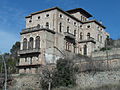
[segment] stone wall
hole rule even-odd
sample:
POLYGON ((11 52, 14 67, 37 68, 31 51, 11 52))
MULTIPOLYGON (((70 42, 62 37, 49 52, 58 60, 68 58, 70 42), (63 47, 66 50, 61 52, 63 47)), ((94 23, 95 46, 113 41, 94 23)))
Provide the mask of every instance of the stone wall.
POLYGON ((41 90, 40 87, 40 76, 39 75, 31 74, 16 74, 12 75, 13 77, 13 81, 11 83, 13 84, 10 85, 8 90, 41 90))

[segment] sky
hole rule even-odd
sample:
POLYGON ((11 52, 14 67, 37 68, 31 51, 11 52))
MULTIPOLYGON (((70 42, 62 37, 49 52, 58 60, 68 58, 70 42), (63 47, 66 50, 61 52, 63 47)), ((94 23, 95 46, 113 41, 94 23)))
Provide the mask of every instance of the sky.
POLYGON ((54 7, 56 6, 64 10, 67 10, 77 8, 82 8, 86 10, 91 14, 94 16, 93 19, 97 19, 98 21, 102 21, 105 26, 107 27, 106 30, 109 34, 110 33, 111 38, 116 39, 120 38, 120 17, 120 0, 0 0, 0 52, 5 53, 5 52, 9 52, 12 47, 12 46, 15 42, 20 40, 20 33, 25 27, 25 16, 29 15, 31 13, 42 10, 54 7))

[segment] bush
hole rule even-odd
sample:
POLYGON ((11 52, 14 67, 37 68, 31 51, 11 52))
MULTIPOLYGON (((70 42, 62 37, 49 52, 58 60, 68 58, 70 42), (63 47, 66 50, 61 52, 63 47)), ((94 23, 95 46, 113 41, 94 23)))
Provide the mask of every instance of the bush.
POLYGON ((55 77, 53 77, 54 81, 53 79, 53 85, 56 86, 67 86, 67 87, 72 85, 73 87, 75 84, 75 79, 74 66, 73 62, 70 60, 63 59, 59 59, 57 62, 56 69, 57 69, 53 76, 55 77))
POLYGON ((41 80, 41 88, 42 86, 43 90, 47 90, 49 86, 49 82, 51 84, 50 87, 52 88, 64 86, 62 87, 71 87, 75 85, 76 83, 74 69, 74 65, 72 61, 64 59, 60 59, 57 61, 56 68, 53 70, 48 69, 50 68, 43 70, 43 74, 41 80))

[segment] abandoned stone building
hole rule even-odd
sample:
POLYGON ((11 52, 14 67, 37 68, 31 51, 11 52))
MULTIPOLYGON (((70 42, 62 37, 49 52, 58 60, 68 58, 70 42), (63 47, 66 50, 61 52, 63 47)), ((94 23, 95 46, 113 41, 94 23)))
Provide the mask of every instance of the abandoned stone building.
POLYGON ((105 46, 105 42, 106 38, 110 35, 104 30, 106 28, 102 23, 97 21, 98 20, 90 20, 89 18, 93 16, 82 8, 78 8, 66 11, 63 10, 57 7, 53 7, 55 8, 51 8, 33 13, 28 16, 26 16, 26 28, 22 30, 21 35, 21 47, 19 53, 20 59, 18 67, 19 69, 19 73, 37 73, 40 66, 49 63, 56 63, 56 60, 64 57, 64 52, 67 52, 79 54, 90 56, 92 56, 92 52, 101 48, 105 46))

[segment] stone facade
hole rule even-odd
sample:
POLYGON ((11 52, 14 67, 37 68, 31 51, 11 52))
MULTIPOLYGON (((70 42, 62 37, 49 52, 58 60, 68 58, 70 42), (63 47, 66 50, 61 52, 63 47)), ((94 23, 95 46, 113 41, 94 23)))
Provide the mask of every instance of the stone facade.
POLYGON ((65 51, 70 52, 77 54, 88 55, 86 56, 91 56, 91 52, 95 52, 93 51, 98 50, 101 48, 105 46, 105 42, 106 38, 110 35, 104 30, 105 28, 105 26, 101 23, 95 20, 89 20, 90 17, 92 17, 92 15, 88 13, 88 12, 81 8, 73 9, 68 11, 64 11, 61 9, 57 7, 55 7, 53 8, 48 9, 41 11, 40 11, 33 13, 28 16, 26 16, 26 29, 23 29, 21 33, 21 47, 19 53, 20 57, 20 61, 18 66, 19 70, 19 73, 34 73, 38 72, 40 66, 49 63, 56 63, 56 60, 60 58, 64 58, 65 57, 64 53, 65 51))

